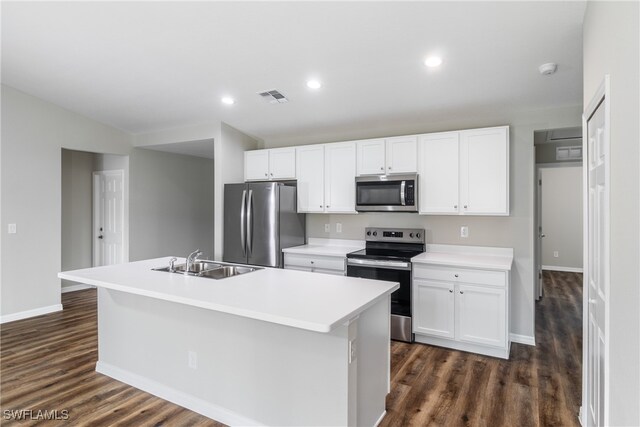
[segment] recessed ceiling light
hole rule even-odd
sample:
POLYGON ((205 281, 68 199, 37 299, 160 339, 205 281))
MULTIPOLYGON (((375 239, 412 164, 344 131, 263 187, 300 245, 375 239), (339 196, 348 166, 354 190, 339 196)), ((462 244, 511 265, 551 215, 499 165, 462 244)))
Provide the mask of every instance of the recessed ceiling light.
POLYGON ((320 81, 316 80, 310 80, 306 83, 309 88, 313 89, 317 89, 321 88, 322 85, 320 81))
POLYGON ((430 56, 432 57, 428 57, 424 62, 427 67, 436 67, 441 65, 442 63, 442 58, 435 56, 430 56))
POLYGON ((223 97, 221 100, 222 103, 229 105, 231 105, 235 103, 235 100, 233 98, 229 97, 223 97))

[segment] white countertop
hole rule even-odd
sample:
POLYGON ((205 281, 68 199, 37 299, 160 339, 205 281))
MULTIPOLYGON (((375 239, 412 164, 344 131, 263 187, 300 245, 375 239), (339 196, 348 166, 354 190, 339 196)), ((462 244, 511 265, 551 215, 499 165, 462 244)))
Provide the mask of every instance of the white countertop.
POLYGON ((411 259, 413 263, 420 263, 485 269, 507 271, 511 270, 513 259, 513 248, 478 247, 451 245, 428 245, 425 252, 411 259))
MULTIPOLYGON (((170 257, 166 257, 117 265, 98 267, 58 273, 59 278, 100 287, 203 308, 307 330, 326 333, 362 312, 400 287, 398 283, 270 268, 219 280, 151 270, 168 265, 170 257)), ((185 258, 179 258, 177 263, 183 263, 185 258)))
POLYGON ((365 246, 365 242, 356 240, 328 239, 320 238, 308 238, 308 244, 294 247, 286 248, 281 252, 305 255, 336 256, 346 257, 346 254, 363 249, 365 246))

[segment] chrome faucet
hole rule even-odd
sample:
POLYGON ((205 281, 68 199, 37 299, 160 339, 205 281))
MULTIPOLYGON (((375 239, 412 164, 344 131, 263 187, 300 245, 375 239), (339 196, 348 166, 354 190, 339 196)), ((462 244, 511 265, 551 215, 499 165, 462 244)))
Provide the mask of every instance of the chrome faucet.
POLYGON ((196 261, 199 256, 203 254, 199 249, 189 254, 186 260, 186 266, 184 274, 188 275, 191 269, 192 264, 196 261))
POLYGON ((176 257, 172 257, 169 261, 169 271, 171 272, 175 272, 175 261, 177 261, 177 259, 176 257))

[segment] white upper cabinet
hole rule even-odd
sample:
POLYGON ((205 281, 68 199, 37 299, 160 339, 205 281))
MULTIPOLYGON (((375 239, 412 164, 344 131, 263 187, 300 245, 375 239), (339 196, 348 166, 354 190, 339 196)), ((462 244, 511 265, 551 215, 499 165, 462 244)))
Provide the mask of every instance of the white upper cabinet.
POLYGON ((325 144, 325 212, 355 213, 355 187, 356 165, 356 143, 352 142, 325 144))
POLYGON ((415 173, 417 170, 417 158, 416 154, 417 144, 417 136, 404 136, 386 139, 386 174, 415 173))
POLYGON ((355 143, 350 142, 337 143, 296 147, 297 187, 298 212, 317 213, 355 213, 355 188, 356 148, 355 143))
POLYGON ((357 156, 357 175, 376 175, 408 173, 415 173, 417 169, 416 152, 417 140, 416 136, 393 137, 395 138, 363 140, 356 142, 357 156))
POLYGON ((418 169, 419 179, 419 213, 459 214, 459 132, 453 132, 441 133, 424 135, 420 137, 418 148, 419 165, 418 169))
POLYGON ((421 214, 503 215, 509 215, 509 141, 508 126, 422 135, 419 140, 418 155, 419 189, 420 193, 419 210, 421 214))
POLYGON ((324 145, 296 146, 297 206, 298 204, 298 212, 320 213, 325 211, 324 196, 324 163, 324 145))
POLYGON ((460 132, 460 160, 461 178, 460 192, 463 213, 467 214, 490 215, 509 215, 509 140, 507 127, 493 128, 464 131, 460 132))
POLYGON ((296 153, 295 148, 291 147, 292 148, 282 148, 269 150, 269 167, 270 179, 288 179, 296 177, 296 153))
POLYGON ((252 180, 267 180, 269 175, 269 150, 254 150, 252 151, 245 151, 244 156, 244 169, 245 181, 252 180))
POLYGON ((371 139, 371 140, 356 141, 357 153, 357 167, 358 175, 366 175, 385 174, 385 139, 371 139))
POLYGON ((245 151, 245 166, 244 170, 245 176, 245 181, 259 180, 260 181, 269 180, 296 179, 296 152, 294 147, 289 148, 285 148, 245 151))

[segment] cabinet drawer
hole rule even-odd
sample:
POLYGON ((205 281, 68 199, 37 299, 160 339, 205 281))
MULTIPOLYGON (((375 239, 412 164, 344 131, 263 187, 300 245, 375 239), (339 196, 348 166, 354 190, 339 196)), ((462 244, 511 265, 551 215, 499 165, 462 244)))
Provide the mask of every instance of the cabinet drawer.
POLYGON ((444 267, 413 263, 414 278, 461 282, 465 283, 504 287, 506 284, 506 272, 502 271, 495 271, 479 270, 460 268, 444 267))
POLYGON ((285 269, 288 266, 295 266, 327 270, 334 270, 345 271, 345 258, 341 257, 312 256, 308 255, 292 254, 286 253, 284 256, 285 269))

